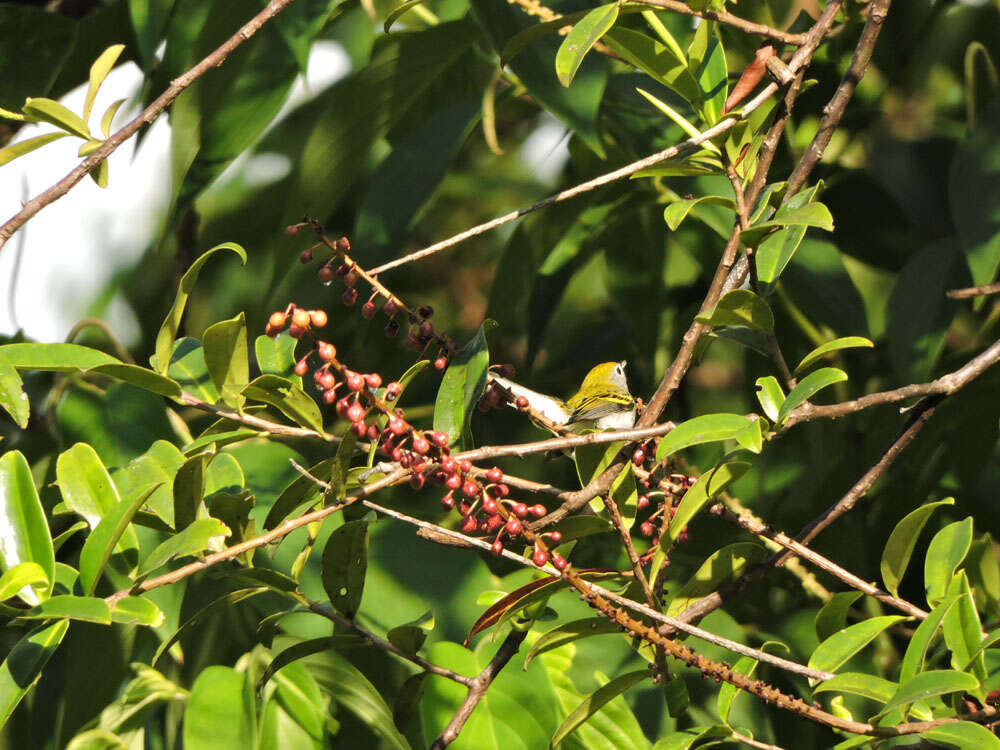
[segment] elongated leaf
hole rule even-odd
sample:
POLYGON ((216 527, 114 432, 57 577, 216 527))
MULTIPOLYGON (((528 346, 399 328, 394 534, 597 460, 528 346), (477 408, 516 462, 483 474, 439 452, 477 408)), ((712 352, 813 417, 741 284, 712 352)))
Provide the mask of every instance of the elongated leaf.
POLYGON ((229 250, 235 252, 245 265, 247 258, 245 251, 239 244, 228 242, 216 246, 207 251, 194 261, 182 278, 172 306, 157 335, 156 344, 157 371, 162 375, 167 375, 176 337, 188 298, 196 282, 201 269, 210 257, 215 253, 221 250, 229 250))
MULTIPOLYGON (((201 343, 195 338, 184 337, 175 341, 168 369, 168 376, 180 384, 183 390, 209 403, 215 403, 219 397, 207 368, 201 343)), ((155 354, 150 360, 152 366, 157 372, 161 371, 155 354)))
POLYGON ((809 399, 819 391, 835 383, 846 381, 848 377, 844 371, 836 368, 822 368, 811 373, 800 381, 789 393, 779 411, 777 423, 782 423, 795 408, 809 399))
POLYGON ((125 501, 154 487, 153 493, 146 498, 148 506, 166 525, 172 528, 174 524, 174 481, 179 469, 184 465, 186 459, 176 446, 164 440, 158 440, 143 454, 132 460, 124 470, 114 476, 116 482, 121 482, 119 491, 125 501), (124 474, 124 479, 119 479, 120 474, 124 474))
POLYGON ((96 589, 97 583, 115 547, 128 528, 132 518, 147 499, 160 485, 158 484, 131 499, 119 501, 107 512, 87 539, 80 554, 80 580, 85 594, 92 595, 96 589))
POLYGON ((69 620, 59 620, 47 625, 43 625, 24 636, 18 641, 0 666, 0 727, 4 726, 23 697, 39 678, 44 667, 62 641, 69 624, 69 620))
MULTIPOLYGON (((661 737, 654 746, 654 750, 688 750, 703 740, 718 740, 732 735, 732 730, 724 724, 710 727, 696 727, 684 730, 671 732, 661 737)), ((706 742, 705 746, 710 746, 713 742, 706 742)))
MULTIPOLYGON (((726 683, 721 686, 717 700, 717 710, 722 721, 728 725, 733 703, 740 690, 730 683, 726 683)), ((746 675, 751 675, 759 662, 755 658, 744 656, 739 659, 733 667, 735 673, 746 675)))
POLYGON ((442 379, 435 402, 433 422, 434 430, 447 432, 452 447, 471 448, 471 436, 469 432, 472 414, 486 384, 486 374, 489 363, 489 354, 485 333, 496 326, 495 320, 487 319, 481 325, 476 335, 458 352, 453 356, 442 379))
POLYGON ((23 389, 23 382, 15 367, 0 353, 0 407, 6 411, 20 428, 24 429, 27 425, 29 414, 29 403, 28 398, 23 389))
POLYGON ((41 121, 53 124, 70 134, 89 139, 90 135, 87 125, 79 116, 57 101, 42 97, 28 97, 22 109, 25 115, 35 121, 41 121))
POLYGON ((229 667, 216 665, 205 668, 194 682, 184 716, 183 745, 187 750, 216 750, 220 748, 255 748, 256 724, 255 702, 246 675, 229 667))
MULTIPOLYGON (((972 675, 952 670, 930 670, 916 675, 901 685, 897 691, 878 714, 883 715, 900 706, 907 706, 915 701, 954 692, 974 690, 979 687, 979 682, 972 675)), ((907 713, 904 709, 903 715, 904 719, 907 713)))
POLYGON ((963 520, 949 524, 940 530, 932 539, 925 558, 924 575, 928 604, 936 604, 945 594, 955 572, 966 556, 970 548, 973 534, 973 519, 968 517, 963 520))
MULTIPOLYGON (((269 530, 274 528, 298 509, 315 504, 324 491, 311 478, 299 475, 289 486, 285 488, 270 508, 264 523, 264 529, 269 530)), ((309 471, 311 475, 328 482, 337 459, 331 458, 322 461, 311 467, 309 471)))
POLYGON ((294 374, 295 357, 294 352, 298 340, 291 337, 286 331, 277 336, 258 336, 255 340, 254 348, 258 366, 263 374, 272 374, 287 378, 301 386, 301 378, 294 374))
POLYGON ((751 423, 745 416, 737 414, 720 413, 700 416, 683 422, 665 435, 657 448, 656 459, 660 460, 685 448, 695 445, 732 439, 751 423))
MULTIPOLYGON (((966 573, 962 571, 952 579, 947 591, 948 596, 958 596, 957 600, 945 615, 941 625, 945 644, 951 652, 951 666, 956 669, 963 669, 968 667, 968 671, 982 682, 986 681, 988 675, 985 663, 979 648, 983 640, 981 624, 966 573)), ((985 702, 985 692, 978 692, 976 697, 985 702)))
POLYGON ((4 601, 14 596, 27 586, 43 588, 48 588, 49 578, 44 570, 38 563, 31 561, 25 561, 18 564, 3 573, 0 577, 0 601, 4 601))
POLYGON ((613 27, 618 17, 619 4, 615 2, 594 8, 575 25, 563 41, 557 53, 555 63, 557 76, 562 84, 567 87, 571 84, 585 56, 609 29, 613 27))
POLYGON ((0 566, 7 572, 22 562, 35 562, 43 569, 47 581, 44 585, 22 588, 18 595, 29 605, 37 604, 51 593, 55 577, 55 559, 51 537, 42 506, 32 478, 30 468, 24 456, 18 451, 10 451, 0 456, 0 527, 5 531, 0 537, 0 566))
MULTIPOLYGON (((221 610, 227 610, 232 608, 239 602, 265 592, 269 589, 261 588, 245 588, 230 592, 216 599, 199 610, 186 621, 167 639, 161 643, 150 662, 151 666, 156 666, 163 655, 187 633, 200 624, 210 615, 221 610)), ((281 613, 282 616, 288 613, 281 613)))
POLYGON ((604 42, 619 56, 672 90, 690 103, 696 102, 700 96, 699 86, 689 69, 683 52, 676 44, 670 45, 631 29, 621 26, 612 29, 605 34, 604 42))
POLYGON ((737 289, 725 295, 709 313, 697 316, 696 320, 707 326, 744 326, 759 330, 766 331, 772 330, 774 322, 773 314, 765 301, 749 290, 737 289))
POLYGON ((837 675, 832 678, 821 683, 813 690, 814 694, 825 692, 837 692, 848 693, 861 696, 884 703, 890 700, 897 692, 899 686, 895 683, 875 675, 848 672, 837 675))
POLYGON ((926 522, 935 509, 942 506, 955 504, 953 497, 923 505, 906 515, 894 528, 884 548, 881 560, 881 574, 887 590, 895 596, 898 596, 898 587, 905 573, 917 540, 926 522))
POLYGON ((139 596, 127 596, 117 601, 111 611, 111 617, 113 622, 127 625, 134 624, 157 628, 165 622, 165 614, 154 602, 147 598, 139 596))
POLYGON ((931 642, 942 623, 944 618, 957 601, 959 596, 952 596, 941 601, 917 627, 907 646, 900 669, 899 681, 905 683, 923 670, 925 657, 931 642))
POLYGON ((938 725, 921 734, 922 737, 937 745, 958 750, 1000 750, 1000 739, 995 734, 985 727, 970 721, 960 721, 938 725))
POLYGON ((773 422, 777 422, 779 411, 785 399, 785 395, 780 385, 775 377, 771 376, 767 376, 756 379, 756 392, 757 398, 765 415, 773 422))
POLYGON ((766 236, 776 230, 789 226, 810 227, 816 227, 829 231, 833 231, 833 218, 826 206, 818 202, 812 202, 796 208, 790 207, 787 204, 777 211, 772 219, 761 222, 741 232, 741 241, 749 247, 757 247, 766 236))
POLYGON ((821 642, 826 640, 845 627, 847 619, 848 610, 863 594, 858 591, 837 592, 823 606, 817 614, 814 623, 817 637, 821 642))
POLYGON ((723 47, 715 22, 708 21, 698 27, 695 34, 696 40, 688 51, 691 64, 698 62, 696 74, 701 92, 701 112, 707 123, 713 124, 718 121, 728 93, 727 86, 728 71, 723 47), (703 53, 694 53, 694 47, 698 42, 698 38, 703 32, 707 37, 707 45, 703 53))
POLYGON ((112 103, 105 111, 101 119, 101 129, 105 138, 109 138, 113 120, 119 109, 126 99, 119 99, 112 103))
POLYGON ((146 560, 141 564, 140 575, 145 576, 175 557, 179 557, 201 553, 208 548, 212 539, 219 537, 227 537, 232 533, 226 525, 214 518, 203 518, 194 521, 188 526, 156 547, 146 560))
POLYGON ((561 29, 573 25, 587 15, 590 11, 585 10, 563 15, 551 21, 530 25, 515 34, 507 41, 500 55, 500 67, 505 67, 522 51, 534 42, 547 35, 554 34, 561 29))
POLYGON ((332 533, 324 549, 322 560, 322 582, 333 606, 347 617, 353 618, 360 606, 367 568, 368 538, 368 523, 362 519, 345 523, 332 533))
POLYGON ((62 132, 54 132, 19 141, 0 149, 0 167, 8 163, 19 157, 31 152, 54 141, 68 136, 70 133, 62 132))
MULTIPOLYGON (((695 138, 701 135, 701 131, 691 122, 675 109, 665 102, 640 88, 636 91, 656 107, 660 111, 665 114, 687 134, 690 138, 695 138)), ((709 151, 718 152, 718 147, 710 141, 705 141, 701 146, 709 151)))
POLYGON ((383 32, 388 34, 392 26, 396 20, 414 7, 423 3, 426 0, 406 0, 388 13, 383 24, 383 32))
POLYGON ((102 84, 114 65, 121 53, 126 47, 122 44, 117 44, 109 47, 98 57, 90 68, 89 83, 84 105, 82 119, 86 123, 89 119, 95 99, 102 84))
POLYGON ((738 576, 749 564, 761 561, 768 555, 765 548, 756 543, 742 542, 724 547, 716 551, 701 565, 696 573, 687 581, 670 602, 667 611, 667 616, 675 616, 700 599, 716 590, 721 584, 738 576))
POLYGON ((559 625, 543 634, 535 641, 525 659, 524 666, 525 670, 535 657, 552 650, 557 649, 580 639, 596 635, 611 634, 620 632, 619 626, 605 617, 589 617, 559 625))
POLYGON ((665 537, 671 545, 685 526, 708 501, 724 490, 727 486, 740 477, 750 468, 750 464, 745 462, 731 462, 721 464, 702 474, 694 485, 686 491, 671 521, 666 534, 661 535, 661 543, 665 537))
POLYGON ((664 219, 671 231, 675 231, 693 209, 701 203, 721 205, 735 211, 735 205, 732 199, 716 195, 706 195, 693 198, 683 199, 669 204, 664 210, 664 219))
POLYGON ((181 396, 181 386, 175 380, 139 366, 121 363, 100 365, 87 369, 88 373, 98 374, 108 376, 163 396, 174 397, 181 396))
POLYGON ((117 359, 96 349, 74 344, 15 343, 0 346, 0 356, 5 357, 16 369, 61 372, 76 372, 107 364, 121 364, 117 359))
MULTIPOLYGON (((86 520, 92 530, 96 528, 100 521, 120 500, 117 490, 103 463, 94 448, 85 443, 78 443, 58 456, 56 472, 57 481, 66 504, 70 509, 86 520)), ((136 542, 132 547, 138 548, 136 542)))
MULTIPOLYGON (((756 260, 759 280, 768 285, 768 294, 802 243, 809 226, 802 224, 793 224, 768 235, 757 245, 756 260)), ((823 188, 823 182, 819 181, 815 186, 799 192, 778 209, 782 216, 811 203, 823 188)), ((767 199, 759 202, 758 213, 750 220, 756 224, 767 214, 769 206, 767 199)))
POLYGON ((574 731, 607 703, 633 686, 649 677, 649 670, 639 670, 618 676, 585 698, 574 710, 569 713, 554 733, 550 743, 550 747, 556 747, 574 731))
POLYGON ((815 348, 804 357, 796 367, 794 372, 797 374, 807 369, 813 364, 832 352, 848 348, 872 348, 874 345, 872 341, 864 337, 856 336, 849 336, 835 339, 825 343, 815 348))
POLYGON ((262 672, 257 684, 257 692, 260 693, 269 680, 282 668, 298 660, 320 653, 340 647, 364 644, 368 643, 356 635, 340 635, 315 638, 297 643, 279 652, 262 672))
POLYGON ((250 382, 241 392, 247 398, 272 405, 298 425, 323 433, 322 415, 316 402, 297 385, 288 379, 273 375, 263 375, 250 382))
POLYGON ((813 668, 831 672, 836 670, 857 653, 888 627, 905 618, 901 616, 890 615, 874 617, 843 629, 828 638, 817 647, 810 658, 808 665, 813 668))
POLYGON ((209 327, 203 335, 203 347, 207 366, 216 388, 226 403, 238 409, 243 408, 244 398, 241 393, 249 381, 249 368, 247 334, 244 312, 232 319, 217 323, 209 327))
POLYGON ((48 619, 67 618, 102 624, 111 624, 111 612, 110 607, 104 599, 90 596, 56 595, 51 597, 19 616, 25 619, 48 619))

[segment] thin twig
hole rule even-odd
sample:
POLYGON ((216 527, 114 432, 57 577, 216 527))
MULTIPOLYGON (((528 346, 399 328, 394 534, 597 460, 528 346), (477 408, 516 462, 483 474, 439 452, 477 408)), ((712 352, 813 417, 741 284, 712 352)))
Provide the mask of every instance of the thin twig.
POLYGON ((69 172, 66 176, 43 192, 23 204, 23 208, 0 227, 0 251, 12 235, 42 209, 63 196, 143 126, 152 123, 184 90, 205 73, 222 64, 231 52, 253 36, 263 26, 294 0, 272 0, 263 9, 220 46, 185 73, 173 81, 168 88, 136 117, 102 143, 98 148, 69 172))
POLYGON ((709 9, 701 10, 695 10, 686 3, 679 0, 630 0, 642 5, 648 5, 684 15, 694 16, 728 25, 750 34, 759 35, 772 40, 792 45, 799 46, 806 44, 808 40, 808 34, 798 34, 782 31, 769 26, 752 22, 722 10, 718 11, 709 9))
POLYGON ((953 299, 961 299, 970 298, 978 296, 989 295, 1000 293, 1000 283, 992 283, 990 284, 950 290, 946 293, 947 297, 953 299))
POLYGON ((332 443, 339 443, 341 438, 324 432, 320 433, 314 430, 286 425, 274 422, 249 414, 242 414, 235 411, 208 403, 184 391, 177 399, 181 403, 222 418, 242 424, 275 435, 285 437, 318 439, 332 443))
POLYGON ((601 497, 611 519, 613 525, 622 539, 633 573, 643 592, 647 605, 654 608, 658 607, 658 600, 643 570, 641 561, 633 543, 630 532, 624 522, 616 502, 610 493, 601 497))

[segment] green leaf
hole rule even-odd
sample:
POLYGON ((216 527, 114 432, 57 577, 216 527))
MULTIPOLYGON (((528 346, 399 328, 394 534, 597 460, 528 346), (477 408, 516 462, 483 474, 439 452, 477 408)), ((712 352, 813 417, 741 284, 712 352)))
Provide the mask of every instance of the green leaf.
POLYGON ((291 380, 274 375, 262 375, 250 382, 242 391, 243 395, 250 399, 268 404, 275 407, 296 424, 323 434, 322 416, 316 402, 291 380))
MULTIPOLYGON (((766 236, 773 232, 786 227, 817 227, 832 232, 834 227, 832 216, 824 204, 817 202, 810 202, 798 207, 793 207, 788 204, 780 208, 771 219, 760 222, 741 232, 740 237, 742 242, 748 247, 757 247, 766 236)), ((776 262, 775 266, 782 265, 776 262)))
POLYGON ((119 99, 112 103, 105 111, 101 119, 101 129, 104 136, 106 138, 110 137, 110 133, 113 120, 119 108, 127 99, 119 99))
POLYGON ((755 384, 757 398, 765 415, 773 422, 777 422, 780 409, 785 399, 785 395, 780 385, 775 377, 771 376, 759 377, 755 384))
POLYGON ((96 349, 74 344, 16 343, 0 346, 0 356, 5 357, 16 369, 61 372, 77 372, 107 364, 121 364, 117 359, 96 349))
POLYGON ((415 620, 392 628, 387 632, 386 637, 396 647, 409 654, 416 654, 422 647, 429 633, 434 627, 435 621, 432 611, 429 611, 415 620))
POLYGON ((957 721, 938 725, 920 734, 921 737, 935 744, 958 750, 1000 750, 1000 739, 995 734, 985 727, 970 721, 957 721))
POLYGON ((595 635, 614 634, 620 633, 619 626, 604 616, 584 618, 556 626, 540 636, 532 645, 524 661, 525 670, 532 660, 536 657, 547 652, 560 648, 575 641, 595 635))
POLYGON ((265 593, 268 589, 262 587, 258 588, 245 588, 230 592, 216 599, 200 609, 171 634, 169 638, 163 641, 157 649, 150 663, 155 668, 163 655, 186 634, 204 621, 206 617, 221 610, 232 610, 238 602, 265 593))
POLYGON ((194 682, 184 715, 183 746, 188 750, 216 750, 223 747, 236 748, 255 748, 256 734, 255 700, 246 675, 229 667, 216 665, 205 668, 194 682))
POLYGON ((423 3, 426 0, 406 0, 388 13, 383 24, 383 33, 388 34, 393 24, 396 20, 414 7, 423 3))
POLYGON ((909 641, 901 664, 899 677, 900 683, 905 683, 918 673, 923 671, 925 655, 931 642, 942 623, 945 616, 958 600, 959 596, 952 596, 945 599, 935 606, 928 615, 918 626, 909 641))
POLYGON ((463 449, 472 447, 470 428, 472 414, 486 384, 486 375, 489 362, 489 354, 485 333, 497 324, 488 318, 481 324, 477 333, 464 347, 453 356, 442 379, 435 402, 433 422, 433 430, 446 432, 449 436, 451 446, 463 449))
POLYGON ((697 316, 696 320, 705 325, 714 327, 721 326, 744 326, 759 330, 766 331, 772 330, 774 322, 773 314, 765 301, 749 290, 737 289, 725 295, 709 313, 697 316))
POLYGON ((675 595, 669 604, 666 614, 672 618, 705 596, 711 593, 723 583, 736 577, 750 564, 762 561, 767 555, 766 549, 759 544, 748 542, 742 542, 729 545, 718 550, 708 557, 698 570, 675 595))
MULTIPOLYGON (((264 529, 269 530, 273 529, 299 508, 314 505, 323 494, 322 488, 314 481, 308 477, 300 475, 282 491, 269 510, 264 523, 264 529)), ((337 462, 337 458, 328 458, 310 467, 309 474, 325 481, 329 480, 337 462)))
POLYGON ((607 32, 604 37, 604 42, 619 56, 672 90, 690 103, 696 102, 700 96, 699 84, 689 70, 687 61, 679 47, 667 44, 636 31, 619 25, 607 32))
POLYGON ((815 695, 822 692, 837 692, 848 693, 861 696, 884 703, 890 700, 896 693, 899 686, 895 683, 872 674, 856 673, 847 672, 836 676, 819 684, 813 691, 815 695))
MULTIPOLYGON (((954 577, 947 591, 948 596, 958 596, 956 603, 945 614, 942 624, 942 631, 945 643, 951 653, 952 668, 966 670, 984 683, 988 676, 986 666, 979 647, 982 642, 982 627, 966 574, 963 571, 954 577)), ((985 701, 985 692, 976 695, 981 701, 985 701)))
POLYGON ((23 429, 27 426, 29 414, 29 403, 28 398, 23 389, 23 382, 15 367, 0 353, 0 407, 7 411, 18 426, 23 429))
MULTIPOLYGON (((802 242, 808 229, 808 225, 798 224, 785 227, 769 235, 756 247, 756 264, 759 280, 772 288, 795 254, 802 242)), ((822 180, 812 187, 795 194, 784 206, 778 206, 778 213, 784 216, 811 203, 823 187, 822 180)), ((760 214, 753 217, 751 221, 755 222, 767 213, 768 200, 760 200, 760 214)))
POLYGON ((177 471, 173 481, 173 503, 169 521, 177 531, 189 526, 196 518, 207 516, 207 510, 204 505, 204 498, 206 490, 206 470, 213 457, 211 453, 205 452, 191 457, 184 462, 177 471))
MULTIPOLYGON (((701 92, 701 112, 707 123, 714 124, 719 120, 723 106, 728 94, 727 81, 728 73, 724 50, 714 22, 704 20, 703 24, 709 37, 707 47, 698 67, 696 74, 701 92)), ((696 36, 700 34, 702 30, 700 23, 696 36)), ((694 55, 690 61, 694 62, 694 55)))
POLYGON ((21 638, 14 646, 0 666, 0 727, 4 726, 23 697, 41 676, 42 670, 62 641, 69 624, 69 620, 60 620, 50 624, 44 624, 21 638))
MULTIPOLYGON (((728 725, 733 703, 740 690, 730 683, 726 683, 721 686, 717 700, 717 710, 720 717, 723 722, 728 725)), ((749 676, 752 674, 758 663, 755 658, 744 656, 739 659, 733 667, 733 672, 749 676)))
POLYGON ((96 367, 87 369, 87 373, 103 375, 122 381, 159 395, 170 397, 177 397, 181 395, 181 385, 174 380, 148 369, 134 365, 121 363, 97 365, 96 367))
POLYGON ((837 592, 823 606, 817 614, 814 623, 817 637, 821 642, 826 640, 845 627, 847 619, 848 610, 863 595, 858 591, 837 592))
POLYGON ((17 158, 33 151, 54 141, 68 136, 69 134, 65 132, 54 132, 19 141, 0 149, 0 166, 7 164, 17 158))
POLYGON ((550 747, 556 747, 607 703, 643 680, 648 679, 650 675, 648 670, 639 670, 621 675, 613 679, 589 695, 572 711, 565 718, 552 736, 550 747))
POLYGON ((156 485, 128 500, 121 500, 108 510, 86 540, 80 554, 80 581, 85 595, 92 595, 96 588, 98 581, 116 546, 128 528, 133 516, 145 503, 147 499, 160 485, 156 485))
POLYGON ((121 53, 126 47, 122 44, 117 44, 109 47, 98 57, 90 68, 89 83, 83 110, 82 119, 84 123, 88 121, 98 92, 102 84, 110 72, 121 53))
POLYGON ((57 101, 42 97, 29 97, 21 109, 30 120, 47 122, 56 126, 72 135, 76 135, 85 139, 90 139, 89 129, 84 121, 79 116, 57 101))
POLYGON ((695 417, 680 424, 664 436, 657 449, 656 458, 660 460, 685 448, 695 445, 732 439, 749 425, 750 421, 744 415, 720 413, 695 417))
POLYGON ((837 368, 821 368, 804 377, 789 393, 779 411, 777 422, 779 424, 783 422, 795 408, 809 399, 819 391, 835 383, 845 381, 849 378, 844 371, 837 368))
POLYGON ((332 636, 320 637, 299 642, 281 651, 274 657, 261 674, 256 688, 259 694, 270 679, 285 666, 318 653, 322 653, 336 648, 351 645, 360 645, 366 643, 359 636, 351 635, 332 636))
POLYGON ((794 372, 797 374, 807 369, 816 362, 832 352, 848 348, 872 348, 874 345, 872 341, 864 337, 856 336, 849 336, 835 339, 825 343, 815 348, 804 357, 796 367, 794 372))
MULTIPOLYGON (((658 109, 665 114, 687 134, 690 138, 696 138, 701 135, 701 131, 692 123, 675 109, 665 102, 642 89, 637 89, 637 92, 650 102, 658 109)), ((701 148, 718 153, 719 149, 710 141, 704 141, 701 148)))
POLYGON ((298 340, 291 337, 286 330, 277 336, 257 336, 254 347, 258 366, 263 374, 273 374, 289 379, 301 386, 301 378, 294 374, 295 357, 294 352, 298 340))
MULTIPOLYGON (((671 732, 661 737, 654 746, 652 750, 688 750, 701 740, 717 740, 728 737, 732 734, 732 730, 726 725, 719 725, 711 727, 696 727, 689 729, 671 732)), ((707 747, 716 743, 706 742, 702 747, 707 747)))
MULTIPOLYGON (((897 707, 906 706, 916 701, 950 693, 974 690, 979 687, 979 682, 972 675, 952 670, 931 670, 918 674, 901 684, 899 688, 878 714, 881 717, 897 707)), ((907 713, 904 709, 903 715, 904 721, 907 713)))
POLYGON ((155 628, 161 626, 165 620, 164 612, 150 599, 139 596, 127 596, 117 601, 111 612, 111 617, 113 622, 127 625, 136 624, 155 628))
POLYGON ((35 562, 43 569, 47 581, 44 585, 21 589, 18 595, 29 605, 37 604, 51 593, 55 575, 55 560, 53 546, 46 518, 26 458, 18 451, 10 451, 0 456, 0 528, 4 529, 3 542, 0 546, 0 566, 7 572, 22 562, 35 562))
POLYGON ((969 517, 963 520, 949 524, 943 528, 932 538, 925 559, 924 574, 927 602, 933 606, 943 598, 955 572, 966 556, 970 548, 973 534, 973 519, 969 517))
POLYGON ((671 520, 666 533, 661 534, 661 549, 669 549, 684 527, 701 509, 708 501, 720 493, 730 484, 745 474, 751 465, 746 462, 735 461, 720 464, 701 475, 696 483, 686 491, 671 520))
POLYGON ((175 557, 179 557, 198 554, 208 548, 212 539, 219 537, 227 537, 232 533, 226 525, 214 518, 203 518, 194 521, 188 526, 156 547, 146 560, 142 564, 140 570, 140 576, 144 577, 175 557))
POLYGON ((707 195, 699 197, 684 199, 670 203, 664 210, 664 219, 671 231, 675 231, 694 208, 701 203, 720 205, 735 211, 735 204, 732 199, 716 195, 707 195))
POLYGON ((322 583, 335 609, 352 619, 359 609, 362 597, 367 568, 367 559, 369 538, 367 521, 357 520, 348 522, 334 530, 325 546, 322 558, 322 583))
POLYGON ((49 583, 49 578, 43 568, 38 563, 31 561, 20 562, 5 572, 0 579, 0 601, 4 601, 14 596, 27 586, 47 588, 49 583))
POLYGON ((887 590, 894 596, 898 596, 898 588, 908 566, 914 548, 920 533, 933 511, 939 507, 954 504, 954 498, 947 499, 923 505, 908 514, 898 522, 891 533, 883 551, 881 561, 881 574, 887 590))
POLYGON ((874 617, 843 629, 823 641, 815 650, 809 660, 808 666, 823 671, 835 671, 863 648, 887 628, 905 618, 900 615, 874 617))
POLYGON ((567 87, 571 84, 584 57, 609 29, 613 27, 618 17, 619 7, 618 3, 614 2, 594 8, 575 25, 563 41, 557 53, 555 63, 557 76, 562 84, 567 87))
POLYGON ((245 398, 240 394, 249 382, 249 368, 247 336, 244 312, 232 319, 217 323, 209 327, 203 335, 203 346, 207 367, 216 388, 226 403, 237 409, 241 409, 245 398))
MULTIPOLYGON (((163 440, 157 440, 145 453, 132 460, 121 472, 127 480, 122 481, 119 491, 125 501, 152 488, 154 492, 146 498, 150 509, 171 528, 174 526, 174 482, 179 469, 185 464, 185 456, 173 444, 163 440)), ((117 473, 114 478, 119 481, 117 473)))
MULTIPOLYGON (((179 383, 183 390, 211 404, 215 403, 219 397, 208 371, 201 342, 194 338, 184 337, 174 342, 171 358, 168 368, 168 376, 179 383)), ((160 371, 157 358, 154 354, 150 359, 151 366, 158 372, 160 371)))
POLYGON ((236 253, 244 265, 247 260, 246 251, 236 243, 226 242, 211 248, 192 263, 182 278, 171 309, 168 313, 157 335, 156 344, 157 371, 162 375, 167 375, 174 350, 174 344, 187 301, 196 282, 201 269, 213 254, 221 250, 229 250, 236 253))
POLYGON ((111 624, 111 612, 110 607, 104 599, 90 596, 56 595, 51 597, 19 616, 25 619, 57 619, 66 618, 102 624, 111 624))

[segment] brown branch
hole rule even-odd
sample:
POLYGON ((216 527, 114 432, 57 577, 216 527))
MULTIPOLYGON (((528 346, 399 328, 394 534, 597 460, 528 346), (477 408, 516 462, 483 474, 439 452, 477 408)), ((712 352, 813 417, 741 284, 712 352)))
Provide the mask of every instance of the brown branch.
POLYGON ((624 522, 618 507, 610 493, 602 497, 604 505, 607 510, 613 525, 621 537, 634 575, 643 591, 647 605, 654 608, 658 607, 658 600, 643 570, 641 561, 633 543, 630 532, 624 522))
POLYGON ((728 25, 750 34, 762 36, 775 41, 797 46, 802 46, 808 42, 808 34, 799 34, 787 32, 768 26, 750 21, 725 11, 718 11, 707 9, 699 11, 691 8, 688 4, 679 0, 630 0, 641 5, 648 5, 684 15, 694 16, 728 25))
POLYGON ((293 1, 291 0, 271 0, 266 7, 251 19, 226 41, 192 68, 171 83, 168 88, 136 117, 102 143, 96 150, 76 166, 61 180, 24 204, 21 210, 0 227, 0 251, 12 235, 42 209, 63 196, 143 126, 153 122, 183 91, 201 76, 224 62, 230 53, 250 38, 266 23, 293 1))
POLYGON ((947 297, 953 299, 961 299, 970 298, 978 296, 989 295, 1000 293, 1000 283, 993 283, 984 285, 949 290, 946 294, 947 297))
POLYGON ((251 414, 242 414, 227 408, 210 404, 185 391, 176 400, 183 404, 231 421, 281 437, 318 439, 332 443, 339 443, 342 438, 326 433, 321 433, 311 429, 291 426, 267 420, 251 414))
POLYGON ((442 750, 455 740, 476 707, 483 697, 497 675, 517 652, 521 644, 527 635, 528 630, 511 630, 489 663, 476 677, 472 678, 466 697, 445 728, 430 746, 431 750, 442 750))

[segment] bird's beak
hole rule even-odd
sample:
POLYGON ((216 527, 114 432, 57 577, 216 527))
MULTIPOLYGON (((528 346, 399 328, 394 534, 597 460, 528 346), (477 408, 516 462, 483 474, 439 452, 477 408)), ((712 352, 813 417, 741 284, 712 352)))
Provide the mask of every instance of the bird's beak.
POLYGON ((622 360, 619 364, 623 369, 627 366, 627 362, 626 360, 622 360))

